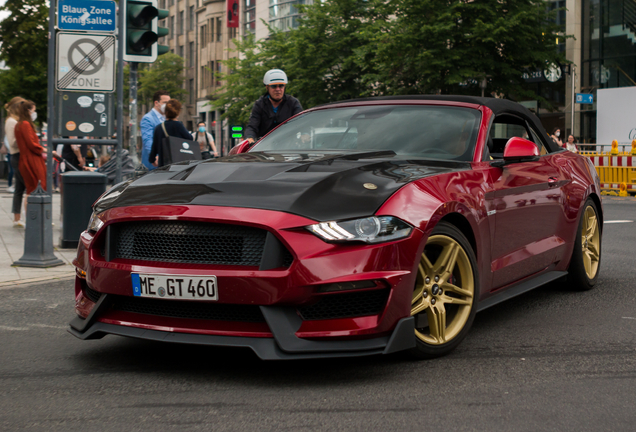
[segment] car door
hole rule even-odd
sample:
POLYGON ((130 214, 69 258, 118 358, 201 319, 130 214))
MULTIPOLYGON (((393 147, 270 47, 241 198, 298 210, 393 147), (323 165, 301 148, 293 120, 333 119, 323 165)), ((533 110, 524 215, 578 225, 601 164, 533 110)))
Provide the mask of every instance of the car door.
POLYGON ((494 228, 491 249, 491 267, 493 279, 492 288, 497 289, 543 270, 560 259, 560 251, 565 243, 557 234, 557 228, 564 220, 561 195, 562 187, 565 183, 556 164, 554 153, 549 153, 536 134, 524 120, 510 115, 506 115, 495 119, 490 132, 494 145, 491 151, 495 158, 503 156, 503 147, 509 138, 516 136, 526 138, 538 145, 541 156, 539 160, 509 164, 501 168, 491 167, 492 190, 487 195, 489 208, 488 217, 494 228))

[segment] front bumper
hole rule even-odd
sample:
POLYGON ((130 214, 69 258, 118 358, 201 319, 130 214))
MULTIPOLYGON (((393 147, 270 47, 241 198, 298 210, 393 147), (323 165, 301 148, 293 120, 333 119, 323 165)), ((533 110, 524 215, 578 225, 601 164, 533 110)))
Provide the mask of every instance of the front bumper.
POLYGON ((108 294, 103 294, 86 318, 76 317, 70 324, 69 332, 81 340, 99 339, 108 334, 158 341, 225 347, 242 347, 252 349, 260 359, 267 360, 305 359, 336 357, 351 357, 393 353, 415 347, 414 317, 401 318, 390 336, 359 340, 328 340, 318 341, 299 338, 295 335, 302 323, 294 308, 277 306, 259 306, 274 338, 240 337, 169 332, 109 324, 95 321, 99 313, 109 306, 108 294))
MULTIPOLYGON (((111 334, 147 339, 207 345, 251 347, 262 359, 275 359, 356 356, 394 352, 413 347, 415 343, 410 305, 422 232, 416 229, 409 238, 390 243, 371 245, 337 245, 325 243, 303 227, 315 221, 284 213, 253 209, 233 209, 218 207, 186 206, 144 206, 120 208, 108 211, 104 228, 96 235, 82 233, 75 263, 78 270, 75 287, 77 316, 68 330, 79 339, 95 339, 111 334), (135 222, 140 220, 191 221, 239 225, 263 229, 275 236, 294 257, 290 266, 265 268, 242 266, 187 264, 109 257, 106 231, 110 224, 135 222), (218 280, 220 297, 213 305, 234 307, 255 311, 259 319, 239 319, 199 318, 181 315, 159 314, 122 307, 122 302, 135 302, 135 306, 145 303, 132 294, 131 273, 198 275, 214 274, 218 280), (353 313, 310 315, 303 312, 327 299, 341 307, 344 296, 362 295, 381 291, 387 293, 380 309, 373 309, 373 313, 353 313), (358 283, 372 280, 377 287, 340 292, 324 292, 325 285, 358 283)), ((356 302, 353 308, 358 312, 360 308, 356 302)))

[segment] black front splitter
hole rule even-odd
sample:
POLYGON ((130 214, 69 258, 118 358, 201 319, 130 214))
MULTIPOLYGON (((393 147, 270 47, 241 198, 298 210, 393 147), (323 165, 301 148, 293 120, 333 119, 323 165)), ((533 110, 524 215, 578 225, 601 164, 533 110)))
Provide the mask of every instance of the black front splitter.
POLYGON ((393 353, 415 347, 414 317, 407 317, 400 320, 391 335, 371 339, 355 340, 319 341, 298 338, 295 334, 303 322, 293 307, 261 306, 261 310, 274 338, 239 337, 169 332, 102 323, 97 320, 98 312, 109 306, 108 294, 103 294, 86 320, 77 316, 70 324, 69 332, 80 339, 84 340, 101 338, 108 334, 151 340, 178 343, 214 346, 251 348, 260 359, 267 360, 304 359, 338 357, 351 357, 393 353))

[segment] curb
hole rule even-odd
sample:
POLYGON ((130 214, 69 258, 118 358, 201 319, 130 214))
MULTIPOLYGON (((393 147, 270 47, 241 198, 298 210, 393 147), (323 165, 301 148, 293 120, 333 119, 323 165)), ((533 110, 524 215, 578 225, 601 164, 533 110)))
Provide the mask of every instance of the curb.
POLYGON ((9 281, 4 282, 0 283, 0 290, 5 290, 19 287, 27 285, 38 285, 46 283, 52 281, 71 280, 75 277, 75 273, 74 273, 60 275, 40 277, 36 278, 24 279, 9 281))

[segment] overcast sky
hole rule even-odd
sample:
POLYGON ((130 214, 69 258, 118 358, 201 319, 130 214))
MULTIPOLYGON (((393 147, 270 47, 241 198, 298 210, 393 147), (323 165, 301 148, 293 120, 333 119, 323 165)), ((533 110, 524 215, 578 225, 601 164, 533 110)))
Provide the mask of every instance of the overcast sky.
MULTIPOLYGON (((0 11, 0 20, 5 18, 5 17, 9 15, 6 11, 0 11)), ((5 5, 3 4, 7 1, 5 0, 0 0, 0 6, 5 5)))

